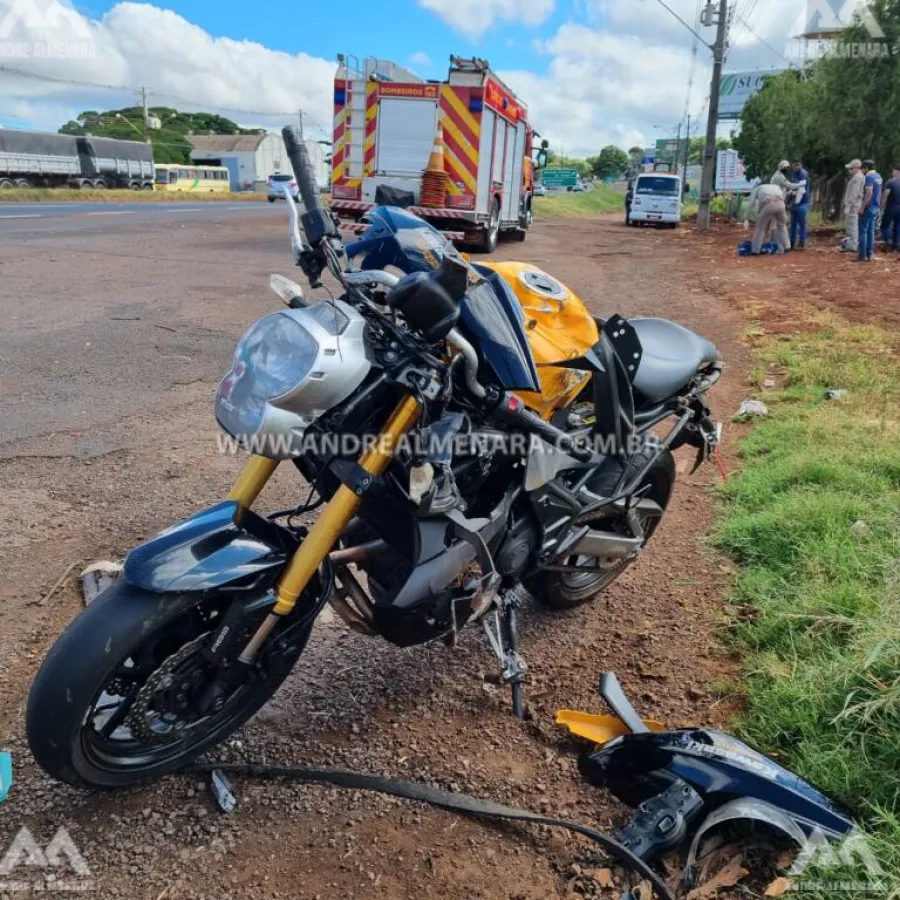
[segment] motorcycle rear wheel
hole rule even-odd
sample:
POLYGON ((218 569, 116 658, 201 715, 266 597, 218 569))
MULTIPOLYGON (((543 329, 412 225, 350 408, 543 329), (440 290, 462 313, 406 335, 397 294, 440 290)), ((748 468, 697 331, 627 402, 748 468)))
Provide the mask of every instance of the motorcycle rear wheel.
MULTIPOLYGON (((617 579, 634 560, 621 561, 605 566, 595 565, 596 571, 572 573, 556 572, 540 572, 525 582, 525 586, 536 600, 552 608, 560 610, 574 608, 590 601, 617 579)), ((657 503, 665 512, 675 481, 675 463, 671 453, 666 451, 649 471, 641 485, 650 487, 645 496, 657 503)), ((623 472, 620 465, 602 474, 588 484, 589 489, 599 495, 610 495, 623 472)), ((626 477, 634 477, 655 452, 648 448, 628 461, 626 477)), ((662 519, 653 518, 642 518, 641 523, 645 533, 645 546, 662 519)), ((591 561, 588 557, 572 556, 567 559, 568 565, 590 566, 591 561)))
MULTIPOLYGON (((176 771, 238 729, 275 693, 306 646, 313 623, 300 626, 289 634, 290 618, 267 642, 248 678, 224 698, 222 708, 202 717, 189 703, 212 679, 212 669, 202 653, 231 598, 220 595, 167 595, 148 592, 121 581, 105 591, 70 624, 47 655, 33 683, 25 715, 28 744, 37 762, 52 777, 87 790, 124 787, 176 771)), ((240 625, 251 633, 265 613, 262 609, 240 625)))

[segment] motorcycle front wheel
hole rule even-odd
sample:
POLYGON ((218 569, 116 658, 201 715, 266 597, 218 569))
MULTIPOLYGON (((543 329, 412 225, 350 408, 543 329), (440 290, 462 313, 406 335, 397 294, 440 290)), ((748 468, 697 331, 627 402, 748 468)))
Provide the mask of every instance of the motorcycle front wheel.
MULTIPOLYGON (((120 581, 102 593, 68 627, 47 655, 31 688, 26 713, 26 730, 30 750, 41 767, 54 778, 85 789, 121 788, 180 769, 208 748, 218 744, 250 718, 277 690, 306 646, 313 623, 287 618, 267 641, 247 676, 225 691, 208 715, 198 711, 198 701, 217 673, 204 654, 232 598, 221 595, 172 595, 152 593, 120 581)), ((239 621, 239 641, 249 638, 267 611, 260 608, 239 621)))

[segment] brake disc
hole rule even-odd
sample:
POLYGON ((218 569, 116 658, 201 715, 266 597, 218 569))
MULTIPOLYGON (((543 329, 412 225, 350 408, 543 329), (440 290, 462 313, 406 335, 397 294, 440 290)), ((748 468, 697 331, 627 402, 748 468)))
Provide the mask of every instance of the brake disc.
POLYGON ((181 674, 177 671, 184 663, 200 652, 213 632, 206 632, 184 645, 167 659, 153 672, 139 691, 125 724, 129 727, 134 737, 147 742, 170 742, 178 739, 187 727, 196 725, 205 718, 188 718, 183 714, 188 711, 188 698, 184 692, 190 687, 191 669, 181 674), (160 702, 161 709, 153 708, 154 701, 160 702), (172 710, 173 701, 181 708, 172 710), (186 685, 177 683, 187 679, 186 685), (160 726, 167 726, 165 731, 160 730, 160 726))

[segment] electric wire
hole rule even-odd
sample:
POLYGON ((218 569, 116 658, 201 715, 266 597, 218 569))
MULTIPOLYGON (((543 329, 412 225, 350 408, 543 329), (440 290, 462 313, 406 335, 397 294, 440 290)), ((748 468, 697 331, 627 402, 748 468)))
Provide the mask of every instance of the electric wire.
POLYGON ((707 48, 712 49, 703 36, 690 25, 663 0, 655 0, 659 4, 698 40, 704 44, 707 48))
MULTIPOLYGON (((33 79, 68 86, 92 88, 132 93, 137 89, 128 86, 68 78, 63 78, 10 66, 0 65, 0 74, 33 79)), ((155 90, 151 92, 153 96, 165 98, 198 107, 208 106, 226 112, 274 118, 294 118, 301 110, 297 109, 288 112, 255 110, 225 106, 214 103, 206 104, 195 99, 186 98, 181 95, 155 90)), ((304 123, 328 135, 328 130, 314 117, 302 109, 304 123)))
POLYGON ((774 54, 787 63, 789 67, 793 67, 794 63, 782 53, 776 49, 764 39, 752 28, 747 20, 742 16, 738 16, 739 20, 743 26, 755 39, 774 54))

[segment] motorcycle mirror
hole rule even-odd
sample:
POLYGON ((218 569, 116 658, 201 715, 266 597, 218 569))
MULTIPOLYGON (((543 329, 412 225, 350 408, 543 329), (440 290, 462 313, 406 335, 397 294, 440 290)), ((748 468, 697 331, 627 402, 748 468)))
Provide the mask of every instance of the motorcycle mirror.
POLYGON ((538 151, 536 162, 536 168, 541 169, 546 168, 548 160, 548 154, 546 150, 542 149, 538 151))
POLYGON ((307 306, 302 289, 299 285, 290 279, 282 275, 274 273, 270 275, 270 287, 275 294, 281 299, 284 304, 290 308, 302 308, 307 306))

